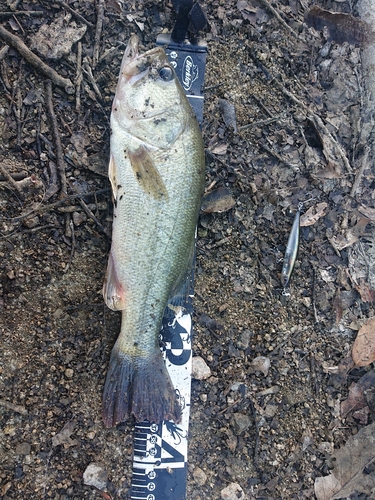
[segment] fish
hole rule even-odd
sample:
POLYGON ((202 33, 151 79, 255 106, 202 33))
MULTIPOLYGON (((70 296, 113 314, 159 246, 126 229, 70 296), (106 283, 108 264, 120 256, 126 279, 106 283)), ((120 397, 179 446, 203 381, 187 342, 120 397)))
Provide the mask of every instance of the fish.
POLYGON ((205 181, 204 145, 198 122, 163 48, 158 46, 141 54, 139 37, 133 35, 128 42, 121 65, 119 78, 112 106, 111 119, 110 155, 108 173, 113 195, 114 208, 111 246, 103 289, 104 301, 110 309, 121 312, 121 326, 119 335, 112 350, 102 398, 102 416, 105 427, 112 427, 133 415, 137 421, 159 422, 163 420, 181 421, 181 408, 159 347, 159 337, 164 311, 172 297, 185 288, 194 258, 196 228, 205 181))
POLYGON ((297 210, 293 223, 291 231, 288 239, 287 246, 285 254, 283 261, 281 276, 281 283, 285 292, 285 290, 289 284, 298 254, 300 233, 300 210, 297 210))

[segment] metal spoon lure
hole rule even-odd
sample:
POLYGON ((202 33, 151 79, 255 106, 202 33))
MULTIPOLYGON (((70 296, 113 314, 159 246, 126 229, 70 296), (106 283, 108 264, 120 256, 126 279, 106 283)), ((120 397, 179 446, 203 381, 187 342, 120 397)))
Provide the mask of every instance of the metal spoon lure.
POLYGON ((285 255, 283 261, 281 276, 281 283, 283 287, 282 295, 289 296, 290 294, 287 290, 297 257, 299 245, 300 231, 300 214, 303 204, 299 203, 292 227, 287 244, 285 255))

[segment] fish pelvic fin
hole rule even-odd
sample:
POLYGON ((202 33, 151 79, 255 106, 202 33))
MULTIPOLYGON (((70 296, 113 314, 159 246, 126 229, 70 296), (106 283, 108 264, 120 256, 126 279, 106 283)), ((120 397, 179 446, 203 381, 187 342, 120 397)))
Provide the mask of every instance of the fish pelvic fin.
POLYGON ((154 199, 161 202, 163 200, 168 201, 168 194, 166 186, 149 153, 144 146, 140 146, 136 151, 129 151, 128 153, 132 169, 135 177, 142 190, 154 199))
POLYGON ((121 310, 125 309, 126 301, 126 294, 125 290, 123 286, 120 282, 117 275, 114 259, 111 251, 109 255, 107 269, 102 291, 104 300, 106 304, 110 309, 115 310, 121 310))
POLYGON ((157 347, 150 355, 141 357, 125 355, 119 351, 115 345, 111 355, 110 363, 103 394, 102 407, 103 422, 106 427, 112 427, 124 421, 132 414, 137 421, 159 422, 163 420, 172 420, 177 423, 181 420, 181 409, 162 355, 157 347))
POLYGON ((113 197, 114 200, 117 201, 118 187, 116 164, 113 156, 111 153, 110 158, 108 170, 108 175, 111 185, 113 197))

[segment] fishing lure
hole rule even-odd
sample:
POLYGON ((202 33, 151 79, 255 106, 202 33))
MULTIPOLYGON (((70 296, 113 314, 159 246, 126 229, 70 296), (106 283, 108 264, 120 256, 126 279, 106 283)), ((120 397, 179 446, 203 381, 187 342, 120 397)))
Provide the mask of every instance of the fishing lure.
POLYGON ((292 227, 287 244, 285 255, 283 261, 283 265, 281 275, 281 283, 283 287, 283 295, 287 295, 286 289, 289 284, 296 260, 298 252, 299 245, 300 231, 300 214, 303 204, 299 203, 292 227))

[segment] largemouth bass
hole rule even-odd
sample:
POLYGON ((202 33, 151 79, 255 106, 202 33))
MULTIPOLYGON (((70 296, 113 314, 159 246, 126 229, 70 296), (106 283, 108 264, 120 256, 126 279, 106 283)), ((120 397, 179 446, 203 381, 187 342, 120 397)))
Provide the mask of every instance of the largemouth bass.
POLYGON ((122 61, 119 79, 112 107, 109 174, 114 200, 114 212, 112 241, 103 293, 106 304, 112 309, 122 311, 121 331, 112 351, 103 396, 103 419, 106 426, 111 427, 123 421, 132 413, 138 421, 147 420, 157 422, 165 418, 179 422, 181 409, 159 347, 159 335, 164 310, 169 299, 185 280, 193 261, 196 226, 204 184, 204 149, 199 127, 190 105, 166 56, 164 49, 158 47, 139 55, 139 37, 131 36, 122 61))

